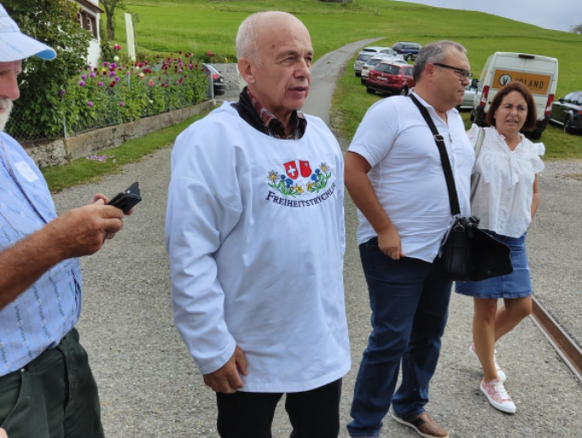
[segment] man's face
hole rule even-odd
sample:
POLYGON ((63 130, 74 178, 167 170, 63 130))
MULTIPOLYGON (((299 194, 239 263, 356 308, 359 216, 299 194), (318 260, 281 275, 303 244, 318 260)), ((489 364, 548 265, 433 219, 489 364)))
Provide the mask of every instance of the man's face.
POLYGON ((19 98, 20 94, 17 82, 17 77, 20 73, 22 69, 22 61, 13 61, 11 62, 0 62, 0 131, 3 131, 5 126, 8 121, 12 107, 12 101, 13 101, 19 98))
POLYGON ((270 111, 280 120, 284 120, 294 111, 302 108, 309 93, 310 81, 310 69, 313 56, 313 49, 308 31, 302 23, 293 17, 283 16, 276 17, 267 24, 262 23, 257 30, 257 47, 260 58, 258 63, 253 60, 249 60, 253 74, 249 85, 249 89, 262 105, 270 111))
MULTIPOLYGON (((459 71, 451 68, 435 66, 434 67, 435 83, 438 89, 439 97, 448 110, 453 108, 462 102, 466 87, 470 82, 470 78, 464 78, 459 71)), ((465 54, 451 46, 447 51, 444 59, 441 64, 463 70, 470 71, 470 64, 465 54)))

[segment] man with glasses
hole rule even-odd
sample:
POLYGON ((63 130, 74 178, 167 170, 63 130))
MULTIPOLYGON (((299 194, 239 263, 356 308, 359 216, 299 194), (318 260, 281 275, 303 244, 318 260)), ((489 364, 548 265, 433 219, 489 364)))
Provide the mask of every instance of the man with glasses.
MULTIPOLYGON (((439 153, 432 134, 419 110, 409 96, 396 96, 376 102, 367 112, 355 135, 345 159, 345 184, 358 209, 359 225, 357 234, 362 264, 368 285, 372 315, 372 331, 358 372, 348 431, 352 437, 379 437, 383 419, 392 405, 392 419, 412 428, 423 437, 449 437, 448 432, 434 421, 424 408, 428 401, 429 383, 436 368, 447 318, 452 283, 445 274, 439 255, 441 243, 453 220, 450 210, 449 197, 439 153), (402 384, 394 394, 401 362, 402 366, 402 384)), ((470 215, 470 175, 474 160, 474 152, 465 132, 463 121, 455 108, 461 101, 471 75, 465 49, 454 41, 440 41, 423 46, 412 70, 416 85, 412 92, 428 112, 444 139, 453 171, 462 215, 470 215)))

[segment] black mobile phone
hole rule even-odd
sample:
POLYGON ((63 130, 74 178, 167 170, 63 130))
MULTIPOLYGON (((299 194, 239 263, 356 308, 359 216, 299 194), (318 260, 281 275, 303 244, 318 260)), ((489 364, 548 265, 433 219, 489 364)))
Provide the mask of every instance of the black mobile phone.
POLYGON ((139 183, 135 182, 126 190, 122 192, 117 195, 106 204, 111 205, 119 208, 126 214, 137 204, 142 200, 141 195, 140 197, 139 183))

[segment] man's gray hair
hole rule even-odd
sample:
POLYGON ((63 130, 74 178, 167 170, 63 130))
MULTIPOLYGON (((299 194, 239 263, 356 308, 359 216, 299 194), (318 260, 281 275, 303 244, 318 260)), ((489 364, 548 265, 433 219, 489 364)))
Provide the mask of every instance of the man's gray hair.
POLYGON ((266 12, 261 12, 255 13, 249 16, 243 21, 239 27, 236 39, 236 50, 238 58, 245 57, 250 59, 259 64, 261 60, 260 52, 257 50, 256 37, 257 39, 256 30, 259 21, 270 15, 281 13, 276 11, 268 11, 266 12))
POLYGON ((413 67, 413 75, 415 82, 419 81, 428 63, 442 63, 444 60, 449 49, 453 48, 465 54, 466 54, 466 49, 460 44, 456 42, 447 40, 441 40, 436 42, 430 43, 422 47, 413 67))
POLYGON ((244 20, 239 27, 236 39, 236 48, 237 56, 239 59, 243 57, 249 58, 256 62, 260 62, 260 55, 256 47, 256 24, 260 17, 263 13, 256 13, 251 15, 244 20))

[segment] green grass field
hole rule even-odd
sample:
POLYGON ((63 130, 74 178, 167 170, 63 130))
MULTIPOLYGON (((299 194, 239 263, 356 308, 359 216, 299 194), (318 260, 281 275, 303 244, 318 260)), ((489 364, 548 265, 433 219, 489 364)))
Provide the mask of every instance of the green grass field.
MULTIPOLYGON (((127 8, 139 15, 139 22, 135 25, 139 50, 148 53, 169 53, 181 50, 202 54, 209 50, 232 61, 234 57, 234 40, 239 23, 250 13, 267 10, 282 10, 296 14, 310 30, 316 57, 354 41, 376 37, 385 37, 376 44, 391 46, 395 41, 406 40, 425 43, 439 39, 451 39, 459 42, 467 48, 473 72, 478 77, 488 56, 496 51, 513 51, 539 54, 558 58, 560 67, 557 97, 582 87, 580 76, 582 69, 582 35, 549 30, 484 13, 435 8, 411 3, 383 0, 356 0, 347 6, 315 0, 227 1, 189 0, 126 0, 127 8)), ((347 138, 351 138, 368 106, 381 97, 368 95, 352 71, 353 59, 347 66, 345 75, 339 81, 333 103, 335 128, 347 138)), ((549 127, 542 137, 548 150, 547 158, 582 158, 582 137, 565 135, 557 127, 549 127)), ((121 10, 117 12, 116 42, 125 43, 125 33, 121 10)))

